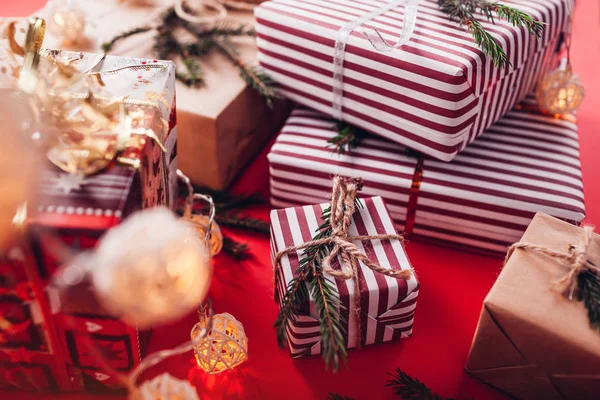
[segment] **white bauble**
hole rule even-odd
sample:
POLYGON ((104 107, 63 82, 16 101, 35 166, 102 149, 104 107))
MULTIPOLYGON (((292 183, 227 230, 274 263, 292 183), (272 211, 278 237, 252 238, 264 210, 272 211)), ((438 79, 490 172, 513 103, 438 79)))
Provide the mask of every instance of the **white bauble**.
POLYGON ((111 313, 120 317, 130 324, 143 328, 170 322, 179 318, 197 308, 206 296, 212 275, 212 267, 203 247, 188 224, 180 220, 169 210, 163 207, 157 207, 138 212, 129 217, 120 225, 108 231, 100 241, 95 254, 91 273, 94 289, 101 304, 111 313))
POLYGON ((199 400, 196 390, 188 381, 176 379, 167 373, 165 373, 145 382, 131 393, 129 397, 130 400, 199 400))

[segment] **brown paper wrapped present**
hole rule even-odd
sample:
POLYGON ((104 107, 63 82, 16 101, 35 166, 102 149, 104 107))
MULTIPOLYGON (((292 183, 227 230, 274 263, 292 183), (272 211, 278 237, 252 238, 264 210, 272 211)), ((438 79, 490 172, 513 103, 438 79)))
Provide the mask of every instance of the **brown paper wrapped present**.
POLYGON ((590 228, 582 229, 541 213, 536 215, 520 242, 515 247, 499 277, 484 302, 483 309, 470 352, 466 369, 472 375, 517 398, 526 399, 562 400, 569 399, 597 399, 600 392, 600 332, 592 327, 584 302, 578 301, 579 288, 578 281, 585 272, 599 276, 597 267, 600 263, 600 236, 592 233, 590 228))
MULTIPOLYGON (((283 124, 292 107, 289 101, 276 100, 272 109, 268 108, 264 100, 253 89, 249 88, 239 74, 239 70, 224 55, 214 52, 207 57, 203 57, 200 62, 205 85, 200 88, 189 87, 177 81, 178 156, 179 168, 196 184, 222 190, 229 186, 242 170, 260 151, 283 124)), ((117 10, 110 2, 97 1, 82 3, 81 8, 89 15, 102 16, 97 24, 97 37, 107 41, 122 32, 148 24, 162 10, 123 3, 117 10)), ((135 57, 152 57, 155 31, 131 37, 117 45, 110 54, 135 57)), ((256 47, 252 38, 233 39, 239 51, 240 59, 245 63, 254 63, 256 59, 256 47)), ((227 20, 235 24, 239 22, 254 27, 254 17, 251 11, 229 11, 227 20)), ((53 48, 61 48, 61 42, 49 35, 43 45, 53 48)), ((96 51, 100 43, 96 42, 81 50, 96 51)))

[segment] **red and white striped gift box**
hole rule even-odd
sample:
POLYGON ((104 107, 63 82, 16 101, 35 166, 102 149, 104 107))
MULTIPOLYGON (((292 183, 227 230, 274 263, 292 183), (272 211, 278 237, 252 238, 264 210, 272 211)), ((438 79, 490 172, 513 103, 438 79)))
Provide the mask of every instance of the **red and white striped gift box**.
POLYGON ((364 140, 357 149, 346 155, 335 154, 326 141, 335 135, 334 122, 331 118, 305 108, 297 108, 290 117, 269 154, 272 204, 276 207, 322 202, 329 196, 331 175, 361 176, 365 182, 363 193, 367 196, 383 196, 399 229, 404 230, 412 238, 453 245, 503 255, 507 246, 519 240, 535 213, 543 212, 568 221, 581 222, 585 215, 585 210, 579 156, 577 127, 574 123, 522 110, 512 110, 450 163, 409 155, 404 147, 380 138, 370 137, 364 140))
MULTIPOLYGON (((474 42, 470 32, 455 22, 450 22, 447 15, 440 10, 436 0, 422 0, 419 5, 415 30, 410 41, 398 49, 383 53, 377 51, 365 36, 355 30, 348 38, 344 59, 342 119, 351 124, 444 161, 450 160, 530 92, 554 48, 567 19, 567 0, 507 0, 503 2, 530 14, 534 18, 545 23, 545 31, 539 41, 523 29, 517 28, 498 18, 494 24, 480 17, 482 24, 500 43, 508 55, 511 64, 502 69, 496 68, 474 42)), ((329 115, 335 115, 332 105, 333 97, 334 45, 340 28, 370 11, 389 4, 387 0, 273 0, 255 8, 257 40, 260 65, 279 84, 284 95, 304 105, 329 115)), ((363 26, 377 29, 387 41, 394 42, 399 38, 405 8, 401 6, 368 22, 363 26)))
MULTIPOLYGON (((359 273, 359 289, 361 304, 360 323, 362 334, 361 345, 369 345, 409 337, 412 333, 412 328, 419 286, 417 279, 414 275, 407 281, 393 278, 374 272, 361 263, 359 273)), ((316 230, 322 222, 321 213, 329 204, 323 204, 271 211, 271 246, 272 256, 288 247, 300 245, 312 239, 316 230)), ((305 304, 300 314, 287 331, 288 341, 293 358, 321 353, 320 333, 318 315, 311 299, 310 304, 305 304)), ((350 236, 385 234, 397 234, 388 211, 381 197, 361 199, 362 207, 358 208, 349 231, 350 236)), ((412 268, 401 241, 397 240, 382 241, 374 240, 354 243, 382 267, 402 270, 412 268)), ((347 324, 347 332, 344 336, 347 349, 357 347, 358 341, 357 315, 355 311, 356 288, 352 280, 335 279, 326 273, 326 278, 333 283, 345 308, 340 312, 347 324)), ((282 258, 281 267, 276 273, 277 301, 280 302, 288 284, 292 280, 299 265, 299 260, 302 256, 302 250, 282 258)), ((339 261, 333 264, 333 268, 339 268, 339 261)))

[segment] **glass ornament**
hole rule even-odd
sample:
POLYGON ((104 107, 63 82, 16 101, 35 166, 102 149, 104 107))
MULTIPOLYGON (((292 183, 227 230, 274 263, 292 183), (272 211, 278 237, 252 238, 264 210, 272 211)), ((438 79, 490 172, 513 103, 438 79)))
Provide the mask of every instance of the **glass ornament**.
POLYGON ((583 85, 578 77, 572 73, 571 68, 561 69, 549 73, 539 82, 536 95, 540 108, 545 111, 550 113, 559 115, 573 113, 578 109, 582 102, 585 95, 585 91, 583 85))
POLYGON ((55 1, 49 4, 49 15, 47 21, 48 30, 50 34, 62 40, 68 44, 74 44, 79 42, 85 37, 85 33, 87 22, 87 15, 77 6, 73 0, 55 1))
POLYGON ((168 208, 156 207, 137 212, 129 217, 121 224, 111 229, 102 237, 92 258, 93 266, 89 268, 95 292, 102 306, 112 314, 120 317, 125 321, 142 329, 176 320, 198 307, 206 295, 209 287, 212 275, 212 264, 204 246, 198 241, 194 231, 174 215, 168 208))

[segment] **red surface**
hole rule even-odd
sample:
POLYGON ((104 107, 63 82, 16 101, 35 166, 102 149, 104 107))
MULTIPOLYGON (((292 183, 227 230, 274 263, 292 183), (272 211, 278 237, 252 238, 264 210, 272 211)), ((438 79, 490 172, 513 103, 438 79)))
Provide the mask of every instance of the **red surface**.
MULTIPOLYGON (((209 376, 194 368, 192 356, 176 357, 147 372, 147 378, 165 370, 177 377, 189 377, 203 399, 236 398, 265 399, 325 399, 330 391, 360 399, 395 398, 385 386, 386 374, 398 366, 423 381, 443 396, 465 399, 502 399, 503 395, 470 377, 463 370, 482 301, 502 267, 500 260, 414 243, 409 244, 408 253, 419 275, 421 286, 413 337, 402 341, 364 348, 350 353, 348 369, 335 374, 324 371, 320 357, 292 360, 286 350, 277 349, 274 331, 271 327, 278 310, 274 302, 268 239, 257 236, 239 236, 251 246, 257 260, 238 264, 222 256, 217 259, 211 294, 216 312, 230 312, 243 322, 249 338, 249 361, 231 373, 209 376)), ((600 123, 600 80, 597 75, 600 61, 600 3, 596 0, 578 0, 575 18, 572 57, 574 68, 581 77, 587 89, 587 96, 579 114, 582 162, 589 222, 600 225, 600 175, 598 160, 600 145, 596 130, 600 123)), ((171 326, 156 329, 151 340, 151 350, 171 347, 186 341, 196 318, 191 316, 171 326)), ((235 191, 260 191, 266 195, 268 191, 266 149, 246 172, 235 187, 235 191)), ((40 7, 44 0, 0 0, 0 15, 27 15, 40 7)), ((115 399, 115 397, 82 395, 46 395, 0 394, 2 399, 67 399, 102 398, 115 399)), ((267 220, 268 209, 258 209, 251 213, 267 220)))

